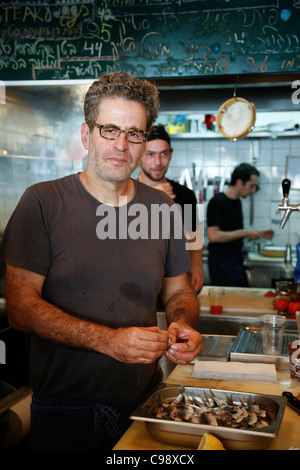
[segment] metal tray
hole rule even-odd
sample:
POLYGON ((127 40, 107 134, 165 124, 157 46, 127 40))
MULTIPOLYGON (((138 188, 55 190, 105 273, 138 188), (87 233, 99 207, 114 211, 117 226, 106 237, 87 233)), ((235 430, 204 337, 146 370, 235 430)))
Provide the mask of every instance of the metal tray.
POLYGON ((198 358, 202 360, 206 360, 227 361, 229 360, 229 356, 236 339, 236 336, 218 335, 202 335, 203 339, 203 349, 199 355, 198 358))
POLYGON ((237 336, 230 354, 230 361, 251 362, 255 362, 275 364, 276 368, 279 370, 289 370, 290 367, 289 362, 289 356, 288 343, 298 339, 298 335, 294 332, 290 332, 286 331, 284 334, 283 345, 283 350, 280 356, 262 354, 262 345, 261 332, 259 328, 244 327, 240 329, 238 336, 237 336))
POLYGON ((151 411, 156 404, 158 399, 175 398, 182 392, 183 387, 167 387, 155 392, 145 403, 140 405, 132 415, 130 419, 144 421, 148 432, 157 440, 171 444, 192 448, 197 448, 204 433, 209 433, 220 439, 227 450, 257 450, 266 449, 278 434, 280 427, 286 403, 286 398, 282 396, 265 395, 259 394, 213 389, 193 387, 184 387, 184 391, 188 396, 197 397, 204 400, 213 393, 218 399, 230 399, 238 403, 248 402, 262 405, 272 419, 272 424, 262 428, 241 429, 203 424, 196 424, 185 422, 180 422, 156 418, 151 417, 151 411))

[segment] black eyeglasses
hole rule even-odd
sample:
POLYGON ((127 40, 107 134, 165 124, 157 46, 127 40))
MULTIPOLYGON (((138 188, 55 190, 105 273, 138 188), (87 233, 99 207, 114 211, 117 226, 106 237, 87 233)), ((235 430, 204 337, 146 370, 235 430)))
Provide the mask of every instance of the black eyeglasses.
POLYGON ((116 140, 123 132, 129 142, 138 144, 144 142, 146 139, 148 134, 146 131, 131 129, 127 129, 123 130, 116 127, 112 125, 100 125, 95 122, 90 122, 94 125, 99 128, 100 135, 104 138, 110 140, 116 140))

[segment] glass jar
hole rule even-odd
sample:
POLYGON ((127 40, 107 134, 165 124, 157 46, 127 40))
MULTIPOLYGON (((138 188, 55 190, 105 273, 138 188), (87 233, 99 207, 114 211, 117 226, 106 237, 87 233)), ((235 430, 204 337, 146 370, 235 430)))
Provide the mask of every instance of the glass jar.
POLYGON ((278 315, 287 315, 288 313, 288 305, 291 300, 292 294, 293 283, 288 281, 278 281, 275 283, 276 289, 276 296, 273 303, 278 315), (282 302, 275 302, 280 299, 282 299, 282 302))
POLYGON ((293 283, 294 282, 281 280, 282 281, 278 281, 275 283, 276 289, 276 298, 285 298, 289 300, 290 301, 292 293, 293 287, 293 283))

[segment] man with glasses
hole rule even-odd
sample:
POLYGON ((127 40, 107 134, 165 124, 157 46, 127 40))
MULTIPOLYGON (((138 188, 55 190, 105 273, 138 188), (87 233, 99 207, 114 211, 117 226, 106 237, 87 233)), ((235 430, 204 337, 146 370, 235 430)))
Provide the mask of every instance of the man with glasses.
MULTIPOLYGON (((36 184, 26 190, 8 224, 1 243, 0 254, 6 263, 6 304, 8 317, 12 326, 31 335, 31 377, 33 392, 30 436, 33 449, 111 449, 131 422, 128 418, 137 405, 152 391, 161 384, 160 357, 167 351, 169 360, 183 365, 194 359, 202 348, 202 337, 195 329, 199 313, 197 299, 189 284, 187 274, 191 267, 188 255, 184 249, 185 240, 171 235, 167 241, 161 236, 151 238, 151 204, 171 204, 168 196, 129 178, 139 161, 149 129, 157 116, 159 104, 157 89, 147 81, 134 78, 130 74, 116 73, 103 76, 92 84, 86 95, 84 105, 85 120, 81 129, 82 142, 88 153, 87 167, 83 172, 56 180, 36 184), (161 291, 166 310, 169 330, 163 331, 156 326, 156 300, 161 291), (137 228, 131 237, 129 229, 136 223, 139 209, 145 217, 137 220, 146 227, 140 237, 137 228)), ((170 210, 170 225, 174 223, 170 210)))
POLYGON ((198 246, 193 249, 189 250, 192 264, 192 268, 189 274, 191 282, 195 292, 199 292, 203 284, 204 280, 202 262, 203 238, 198 221, 197 210, 197 201, 194 192, 188 188, 174 181, 165 177, 172 157, 173 151, 170 138, 163 125, 158 125, 152 127, 149 133, 143 154, 140 160, 140 168, 139 181, 140 181, 150 186, 163 191, 167 194, 180 206, 186 233, 188 240, 192 243, 196 236, 199 240, 197 244, 198 246))

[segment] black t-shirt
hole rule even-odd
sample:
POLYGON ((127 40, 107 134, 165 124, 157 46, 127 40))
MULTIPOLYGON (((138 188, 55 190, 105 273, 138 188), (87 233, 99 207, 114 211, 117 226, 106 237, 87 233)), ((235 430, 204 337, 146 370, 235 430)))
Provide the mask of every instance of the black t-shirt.
MULTIPOLYGON (((135 181, 135 196, 126 206, 119 208, 103 205, 84 189, 77 174, 55 180, 37 184, 27 189, 8 223, 0 245, 0 255, 8 264, 34 272, 44 276, 43 298, 47 301, 72 315, 82 317, 111 327, 148 326, 156 325, 156 303, 164 275, 170 278, 191 270, 189 255, 185 248, 185 238, 175 238, 172 222, 169 238, 163 238, 161 228, 157 235, 148 236, 139 225, 141 215, 151 218, 151 211, 160 205, 176 207, 167 195, 135 181), (114 220, 120 221, 121 214, 127 222, 127 228, 132 236, 114 236, 114 220), (111 220, 112 236, 105 238, 105 232, 111 220), (144 236, 135 238, 139 228, 144 236), (119 213, 125 208, 126 213, 119 213)), ((31 375, 33 392, 41 398, 60 397, 95 403, 121 404, 132 403, 142 398, 154 386, 159 374, 157 364, 129 364, 118 361, 107 355, 69 348, 45 341, 33 334, 31 344, 31 375)), ((146 232, 157 228, 146 217, 146 232)), ((182 222, 179 214, 180 227, 182 231, 182 222)))
MULTIPOLYGON (((207 209, 207 227, 214 226, 218 226, 223 231, 231 231, 241 229, 243 229, 243 221, 242 208, 240 199, 232 199, 228 197, 223 193, 219 193, 209 201, 207 209)), ((242 238, 225 243, 209 243, 208 248, 210 253, 217 254, 221 256, 235 252, 241 252, 243 244, 243 238, 242 238)))
POLYGON ((176 196, 174 200, 175 203, 180 205, 182 212, 183 219, 185 226, 187 232, 195 231, 197 227, 198 223, 197 210, 197 202, 196 197, 193 191, 185 186, 178 183, 172 180, 166 179, 172 185, 174 193, 176 196), (190 209, 186 212, 184 205, 190 205, 190 209))

